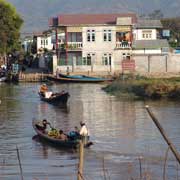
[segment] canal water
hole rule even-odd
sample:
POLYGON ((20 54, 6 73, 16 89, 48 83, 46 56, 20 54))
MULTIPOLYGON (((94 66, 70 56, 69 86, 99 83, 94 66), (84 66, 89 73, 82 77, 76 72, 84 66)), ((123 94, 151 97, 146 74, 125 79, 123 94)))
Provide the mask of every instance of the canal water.
MULTIPOLYGON (((165 154, 167 151, 167 146, 162 137, 144 108, 147 103, 149 105, 156 116, 179 151, 180 151, 180 102, 158 101, 133 101, 125 99, 117 98, 106 93, 101 88, 106 85, 92 84, 51 84, 49 87, 54 91, 67 90, 70 94, 70 98, 66 107, 56 106, 40 101, 37 93, 40 84, 24 83, 25 84, 14 85, 0 84, 0 179, 5 180, 20 180, 20 170, 17 157, 16 146, 19 150, 23 174, 25 180, 77 180, 78 152, 73 150, 57 149, 41 142, 36 138, 33 137, 35 133, 32 127, 32 119, 41 119, 46 118, 57 128, 62 129, 66 132, 73 129, 74 126, 79 126, 79 122, 82 120, 86 122, 91 134, 91 139, 95 144, 90 148, 85 150, 84 167, 84 179, 91 180, 102 180, 106 179, 117 180, 127 180, 133 178, 140 179, 140 171, 142 171, 142 175, 154 180, 163 179, 163 169, 165 162, 165 154)), ((167 179, 176 179, 180 176, 178 168, 180 168, 170 150, 167 157, 165 174, 167 179)))

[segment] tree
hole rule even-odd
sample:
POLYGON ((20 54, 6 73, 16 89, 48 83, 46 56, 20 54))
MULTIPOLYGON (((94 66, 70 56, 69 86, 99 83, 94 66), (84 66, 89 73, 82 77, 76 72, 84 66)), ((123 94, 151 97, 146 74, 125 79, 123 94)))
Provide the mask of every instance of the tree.
POLYGON ((16 9, 9 3, 8 3, 4 0, 0 0, 0 55, 4 55, 20 48, 19 37, 20 39, 20 29, 23 23, 23 21, 19 15, 16 11, 16 9))
POLYGON ((173 46, 180 46, 180 17, 175 17, 177 18, 166 18, 161 20, 162 23, 164 28, 169 29, 171 33, 171 40, 174 40, 172 41, 176 43, 173 43, 173 46), (174 41, 176 40, 177 42, 174 41))

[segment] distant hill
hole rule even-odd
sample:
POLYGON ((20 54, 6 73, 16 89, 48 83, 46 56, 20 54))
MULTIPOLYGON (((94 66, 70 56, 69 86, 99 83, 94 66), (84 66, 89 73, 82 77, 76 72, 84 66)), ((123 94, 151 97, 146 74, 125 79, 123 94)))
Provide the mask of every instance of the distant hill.
POLYGON ((135 0, 80 0, 6 0, 13 4, 21 15, 25 21, 24 26, 22 31, 25 32, 40 31, 48 28, 48 19, 52 16, 63 13, 115 13, 130 12, 134 12, 140 15, 150 13, 156 9, 160 9, 163 13, 165 17, 176 16, 180 16, 180 4, 179 0, 135 0))

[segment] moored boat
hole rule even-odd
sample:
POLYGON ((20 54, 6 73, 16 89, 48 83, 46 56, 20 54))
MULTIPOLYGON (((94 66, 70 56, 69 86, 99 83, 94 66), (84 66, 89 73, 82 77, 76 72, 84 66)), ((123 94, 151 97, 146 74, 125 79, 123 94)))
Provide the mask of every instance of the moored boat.
POLYGON ((58 103, 65 104, 66 104, 70 95, 69 94, 68 92, 62 91, 63 92, 55 93, 51 93, 53 94, 49 97, 46 97, 39 92, 38 94, 39 94, 41 100, 49 103, 56 104, 60 104, 58 103))
POLYGON ((94 77, 82 75, 75 75, 71 76, 62 74, 59 74, 59 77, 52 76, 48 76, 48 79, 54 81, 60 82, 64 82, 65 84, 65 82, 69 83, 67 82, 74 83, 99 83, 103 82, 112 81, 112 79, 105 78, 99 77, 94 77))

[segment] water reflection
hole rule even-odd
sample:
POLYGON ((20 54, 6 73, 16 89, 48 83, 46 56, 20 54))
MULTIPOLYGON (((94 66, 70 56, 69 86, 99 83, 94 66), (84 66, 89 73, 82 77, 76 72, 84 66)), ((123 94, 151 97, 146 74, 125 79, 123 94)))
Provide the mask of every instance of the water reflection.
MULTIPOLYGON (((91 139, 94 143, 93 147, 86 151, 85 159, 85 173, 92 179, 100 179, 102 176, 101 172, 103 172, 102 165, 103 158, 105 159, 107 167, 113 178, 111 179, 126 179, 130 176, 127 170, 130 163, 136 169, 138 169, 138 160, 139 156, 145 157, 145 162, 149 168, 153 170, 154 180, 161 176, 161 171, 163 164, 164 155, 167 147, 160 134, 150 118, 144 108, 145 104, 149 104, 169 136, 180 151, 180 142, 179 138, 180 130, 180 124, 179 120, 180 114, 179 110, 180 106, 180 102, 154 101, 156 102, 130 101, 119 99, 108 95, 100 89, 104 85, 88 84, 55 84, 51 85, 52 91, 60 91, 64 89, 70 93, 70 97, 67 106, 54 106, 45 102, 40 101, 38 94, 39 84, 28 84, 12 85, 0 84, 0 100, 2 101, 0 105, 0 151, 1 157, 6 159, 6 168, 1 172, 4 179, 16 180, 19 172, 17 162, 17 156, 15 150, 16 145, 18 145, 24 169, 23 168, 26 179, 38 178, 43 179, 47 177, 52 180, 61 177, 61 179, 76 179, 78 156, 77 152, 59 149, 49 146, 38 139, 32 137, 36 134, 32 128, 32 118, 41 119, 46 118, 51 122, 53 126, 63 130, 67 132, 77 126, 81 120, 84 120, 87 124, 91 134, 91 139)), ((170 153, 168 169, 168 175, 174 175, 175 173, 172 169, 174 159, 170 153)), ((138 177, 138 170, 132 170, 133 177, 138 177)))

